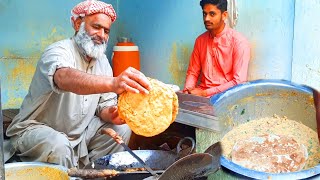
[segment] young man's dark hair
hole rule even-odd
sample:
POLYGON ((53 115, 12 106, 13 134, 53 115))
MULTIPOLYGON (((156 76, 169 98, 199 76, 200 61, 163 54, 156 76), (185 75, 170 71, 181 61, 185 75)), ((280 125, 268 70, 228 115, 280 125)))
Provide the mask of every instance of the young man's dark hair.
POLYGON ((216 6, 217 6, 218 9, 221 10, 221 13, 225 12, 226 10, 227 12, 227 0, 201 0, 200 2, 200 6, 201 6, 203 10, 204 5, 208 4, 212 4, 216 6))

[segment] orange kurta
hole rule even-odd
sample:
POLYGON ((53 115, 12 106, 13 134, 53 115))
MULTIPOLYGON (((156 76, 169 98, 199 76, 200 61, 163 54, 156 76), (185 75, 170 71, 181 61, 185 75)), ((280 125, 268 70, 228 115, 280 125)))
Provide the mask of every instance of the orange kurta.
POLYGON ((196 39, 193 51, 190 59, 189 68, 188 66, 186 81, 184 89, 188 88, 189 89, 196 87, 206 90, 209 97, 210 96, 219 93, 231 87, 247 80, 248 65, 250 57, 250 46, 245 37, 238 32, 226 26, 225 26, 224 30, 213 38, 208 31, 202 34, 196 39), (200 82, 197 86, 198 79, 200 76, 200 82))

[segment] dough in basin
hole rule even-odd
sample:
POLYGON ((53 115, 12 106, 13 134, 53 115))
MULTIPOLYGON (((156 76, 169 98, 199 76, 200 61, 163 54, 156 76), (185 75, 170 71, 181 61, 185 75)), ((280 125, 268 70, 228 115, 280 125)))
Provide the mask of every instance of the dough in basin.
POLYGON ((302 170, 306 163, 308 156, 307 150, 304 145, 299 143, 291 137, 282 135, 266 134, 262 136, 253 137, 249 139, 243 140, 238 141, 234 146, 232 153, 232 161, 245 167, 259 171, 274 173, 280 173, 293 172, 302 170))

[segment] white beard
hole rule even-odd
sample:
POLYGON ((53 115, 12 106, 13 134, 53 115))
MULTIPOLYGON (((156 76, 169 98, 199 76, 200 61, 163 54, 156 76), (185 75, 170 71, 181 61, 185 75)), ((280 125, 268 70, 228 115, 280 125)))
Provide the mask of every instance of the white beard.
POLYGON ((91 37, 88 34, 85 30, 85 24, 86 23, 82 22, 79 30, 75 36, 74 38, 77 45, 85 51, 86 55, 92 58, 97 59, 103 57, 107 47, 107 41, 103 42, 103 44, 95 44, 91 37))

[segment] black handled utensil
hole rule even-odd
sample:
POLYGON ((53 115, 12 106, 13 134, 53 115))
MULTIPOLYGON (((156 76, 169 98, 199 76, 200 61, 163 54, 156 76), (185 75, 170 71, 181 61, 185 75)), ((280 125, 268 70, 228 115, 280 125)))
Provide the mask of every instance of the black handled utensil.
POLYGON ((159 176, 156 172, 151 169, 142 159, 138 156, 124 143, 122 139, 113 129, 109 128, 105 128, 101 130, 102 135, 103 134, 105 134, 110 136, 127 151, 143 165, 149 173, 151 173, 154 178, 157 179, 159 176))

